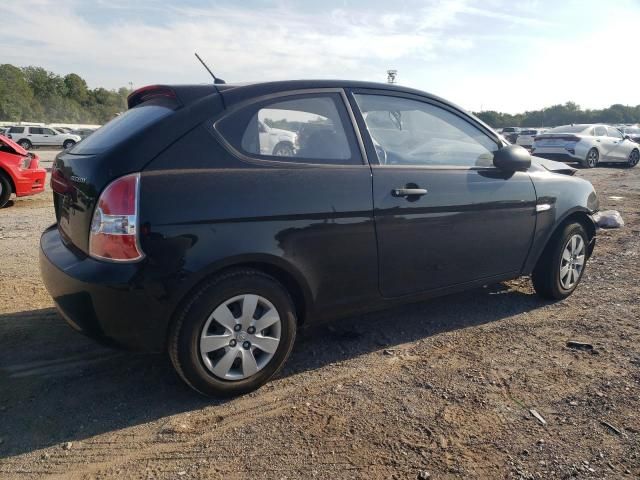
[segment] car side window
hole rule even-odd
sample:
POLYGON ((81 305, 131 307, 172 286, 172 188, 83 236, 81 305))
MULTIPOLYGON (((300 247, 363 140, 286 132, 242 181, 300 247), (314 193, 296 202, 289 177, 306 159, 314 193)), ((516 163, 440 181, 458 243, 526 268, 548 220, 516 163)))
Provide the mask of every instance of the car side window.
POLYGON ((53 130, 45 128, 43 128, 42 131, 43 134, 48 135, 54 135, 56 134, 53 130))
POLYGON ((19 134, 24 133, 24 127, 11 127, 8 132, 8 133, 12 133, 19 134))
POLYGON ((488 167, 493 166, 493 153, 499 149, 499 145, 488 135, 464 119, 445 109, 428 103, 402 97, 370 94, 355 94, 356 101, 363 116, 381 165, 399 165, 488 167))
POLYGON ((326 164, 363 164, 358 150, 350 120, 340 96, 336 94, 309 94, 277 98, 267 101, 258 102, 233 113, 216 123, 216 128, 230 145, 242 154, 262 160, 283 161, 295 163, 326 164))
POLYGON ((29 127, 30 131, 29 133, 34 134, 43 134, 43 130, 45 129, 38 127, 29 127))
POLYGON ((601 126, 597 126, 596 128, 595 126, 595 136, 607 136, 607 130, 605 127, 601 126))
POLYGON ((617 129, 612 127, 608 127, 608 136, 613 137, 618 139, 622 139, 623 137, 622 133, 617 129))

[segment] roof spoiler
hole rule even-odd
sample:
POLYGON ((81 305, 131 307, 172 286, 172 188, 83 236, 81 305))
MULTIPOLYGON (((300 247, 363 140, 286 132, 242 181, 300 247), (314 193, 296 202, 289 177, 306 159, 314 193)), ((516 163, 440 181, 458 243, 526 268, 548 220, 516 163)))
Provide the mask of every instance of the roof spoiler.
POLYGON ((175 91, 171 87, 160 85, 152 85, 148 86, 142 87, 132 92, 127 98, 127 104, 129 109, 130 109, 149 100, 160 97, 165 98, 173 99, 177 101, 177 96, 175 91))
POLYGON ((158 98, 162 98, 167 99, 175 103, 175 109, 188 105, 204 97, 218 93, 217 87, 212 84, 205 85, 177 85, 173 86, 163 85, 151 85, 140 88, 132 92, 127 99, 127 104, 129 109, 133 108, 147 101, 158 98))

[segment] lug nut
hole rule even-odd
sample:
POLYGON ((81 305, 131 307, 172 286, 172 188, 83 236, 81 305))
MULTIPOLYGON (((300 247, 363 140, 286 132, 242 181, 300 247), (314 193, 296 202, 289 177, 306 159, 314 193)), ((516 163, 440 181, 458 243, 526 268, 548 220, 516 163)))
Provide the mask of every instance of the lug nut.
POLYGON ((234 327, 234 331, 238 332, 239 331, 241 330, 241 326, 240 324, 236 324, 234 327))
POLYGON ((254 334, 256 330, 255 327, 252 326, 248 328, 247 333, 252 334, 254 334))
POLYGON ((251 343, 249 341, 245 341, 243 344, 243 348, 247 350, 251 347, 251 343))
POLYGON ((235 347, 237 343, 238 342, 234 339, 232 339, 229 344, 231 347, 235 347))

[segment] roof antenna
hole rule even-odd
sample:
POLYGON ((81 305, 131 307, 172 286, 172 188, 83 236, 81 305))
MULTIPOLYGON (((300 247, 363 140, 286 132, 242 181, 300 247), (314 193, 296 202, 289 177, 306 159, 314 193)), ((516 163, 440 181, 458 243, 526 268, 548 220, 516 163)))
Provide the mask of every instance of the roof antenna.
POLYGON ((197 53, 198 52, 194 52, 194 53, 196 57, 208 72, 214 80, 214 84, 224 84, 226 83, 223 79, 219 78, 217 78, 206 64, 202 59, 197 53))

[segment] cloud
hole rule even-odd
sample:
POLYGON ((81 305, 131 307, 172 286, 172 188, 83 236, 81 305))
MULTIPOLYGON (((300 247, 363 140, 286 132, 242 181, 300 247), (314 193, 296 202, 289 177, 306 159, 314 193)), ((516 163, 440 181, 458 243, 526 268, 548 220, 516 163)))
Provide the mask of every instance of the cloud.
POLYGON ((233 82, 301 78, 348 78, 384 82, 387 68, 397 68, 399 83, 439 94, 471 109, 501 109, 510 112, 573 100, 587 107, 604 105, 608 102, 640 103, 640 91, 615 86, 640 73, 633 60, 624 54, 624 45, 635 45, 635 27, 640 21, 640 10, 634 0, 623 0, 614 8, 605 8, 596 0, 527 0, 515 3, 510 0, 365 0, 306 2, 249 0, 238 4, 220 0, 206 5, 207 0, 186 0, 179 3, 144 0, 100 0, 95 3, 76 0, 27 0, 0 3, 0 16, 6 19, 0 32, 0 61, 21 65, 39 65, 59 73, 75 72, 86 78, 90 86, 121 87, 133 82, 134 86, 155 83, 202 83, 211 80, 192 55, 197 50, 221 77, 233 82))

